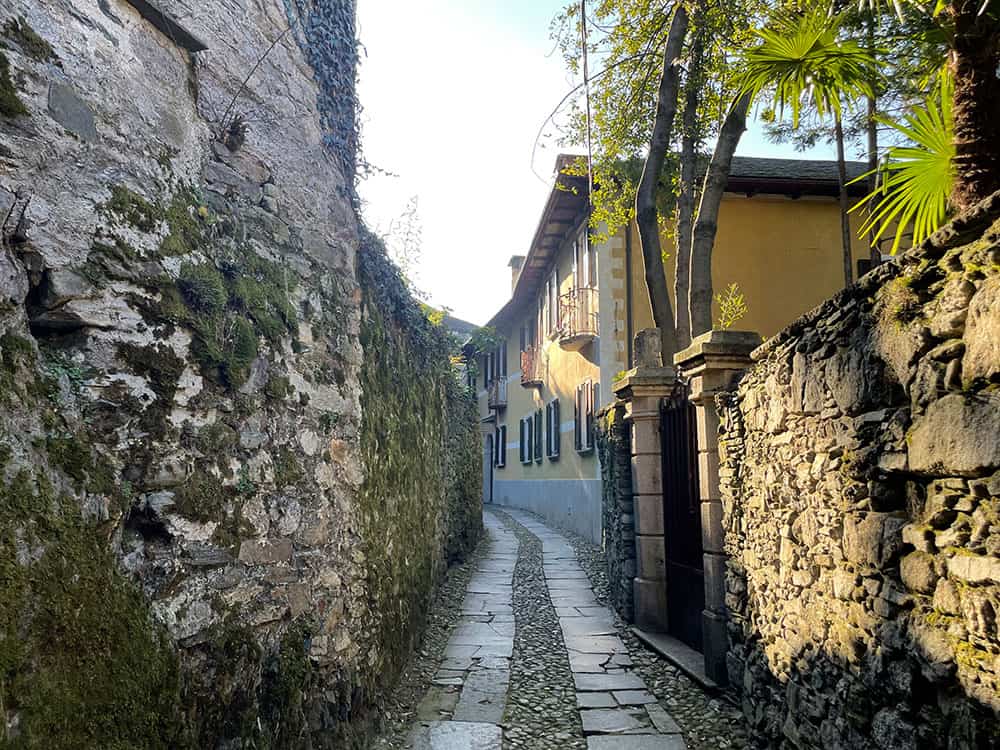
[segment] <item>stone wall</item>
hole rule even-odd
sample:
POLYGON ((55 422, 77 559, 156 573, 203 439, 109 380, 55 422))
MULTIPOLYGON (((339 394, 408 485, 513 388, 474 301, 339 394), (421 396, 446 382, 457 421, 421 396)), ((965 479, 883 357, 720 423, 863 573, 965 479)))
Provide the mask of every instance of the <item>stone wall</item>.
POLYGON ((477 536, 478 451, 447 449, 463 433, 447 426, 465 415, 443 416, 448 360, 434 335, 405 337, 413 301, 392 293, 376 300, 357 274, 359 231, 354 209, 355 122, 353 1, 157 2, 173 20, 150 14, 148 4, 111 0, 9 0, 0 9, 0 403, 0 703, 5 714, 0 737, 19 747, 343 747, 418 635, 423 603, 448 558, 461 553, 477 536), (419 408, 426 421, 383 453, 382 406, 419 408), (395 381, 375 378, 380 343, 371 337, 373 322, 397 341, 395 381), (400 383, 433 399, 401 402, 400 383), (416 534, 405 523, 423 524, 434 533, 416 534), (384 610, 386 591, 396 594, 395 609, 384 610), (391 505, 402 520, 376 512, 391 505))
POLYGON ((630 431, 625 418, 625 408, 620 402, 616 402, 601 412, 597 425, 597 442, 602 478, 602 525, 604 532, 603 542, 608 569, 609 591, 612 605, 626 622, 634 622, 633 581, 636 575, 635 526, 631 468, 630 431))
POLYGON ((718 396, 730 643, 728 673, 761 746, 817 748, 993 747, 1000 736, 1000 641, 996 632, 1000 598, 1000 258, 1000 194, 904 255, 886 264, 774 337, 755 353, 756 364, 731 392, 718 396))
POLYGON ((366 679, 374 690, 393 678, 419 637, 433 590, 449 560, 460 559, 477 543, 482 526, 481 457, 475 396, 459 383, 448 359, 451 337, 443 327, 432 325, 410 296, 396 268, 388 260, 380 242, 364 232, 359 257, 359 272, 363 293, 361 338, 366 355, 362 370, 362 456, 368 470, 359 501, 359 530, 365 543, 366 597, 372 630, 370 641, 382 647, 368 653, 366 679))

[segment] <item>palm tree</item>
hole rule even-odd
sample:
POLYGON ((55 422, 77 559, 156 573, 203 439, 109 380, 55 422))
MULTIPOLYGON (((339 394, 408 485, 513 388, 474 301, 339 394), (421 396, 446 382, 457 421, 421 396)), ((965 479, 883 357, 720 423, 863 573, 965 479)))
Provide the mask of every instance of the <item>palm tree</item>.
POLYGON ((821 1, 807 6, 802 10, 780 10, 767 27, 756 32, 761 42, 744 53, 742 91, 755 98, 765 91, 773 92, 773 106, 781 115, 787 107, 791 110, 793 128, 797 128, 803 108, 810 107, 819 119, 833 117, 837 152, 845 285, 852 282, 852 236, 850 227, 842 111, 844 101, 851 102, 874 96, 875 61, 870 51, 853 40, 837 38, 842 16, 833 15, 829 5, 821 1))
MULTIPOLYGON (((953 123, 954 163, 949 198, 950 207, 961 212, 1000 189, 1000 76, 996 75, 1000 67, 1000 3, 995 0, 937 0, 931 13, 946 35, 949 49, 947 68, 953 81, 951 110, 953 123)), ((927 6, 917 0, 887 0, 901 17, 903 1, 924 11, 927 6)), ((878 10, 885 0, 860 0, 861 5, 878 10)))

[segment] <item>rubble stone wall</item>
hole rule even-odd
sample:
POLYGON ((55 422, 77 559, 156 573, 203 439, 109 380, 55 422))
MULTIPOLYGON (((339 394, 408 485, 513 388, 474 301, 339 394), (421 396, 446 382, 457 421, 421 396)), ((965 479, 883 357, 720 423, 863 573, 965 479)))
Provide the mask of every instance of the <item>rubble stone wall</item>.
POLYGON ((721 481, 725 513, 730 650, 727 667, 753 732, 761 746, 815 748, 993 747, 1000 736, 1000 641, 997 634, 1000 582, 1000 194, 896 260, 886 263, 764 344, 734 391, 719 396, 721 481))
POLYGON ((626 622, 634 622, 634 602, 633 581, 636 575, 636 558, 635 527, 629 427, 624 418, 625 410, 621 402, 615 402, 602 412, 597 422, 597 448, 599 452, 602 478, 602 513, 603 543, 608 569, 609 590, 612 605, 626 622))
POLYGON ((156 3, 176 24, 125 0, 9 0, 0 7, 0 562, 0 744, 22 747, 344 747, 419 632, 421 606, 446 562, 476 541, 478 451, 444 451, 456 438, 443 407, 452 379, 439 338, 432 332, 407 337, 416 305, 402 294, 374 298, 357 269, 360 236, 354 202, 356 48, 353 0, 166 0, 156 3), (404 308, 408 317, 379 328, 397 341, 395 381, 371 377, 378 352, 371 321, 387 321, 404 308), (419 408, 427 420, 399 436, 378 430, 381 406, 419 408))

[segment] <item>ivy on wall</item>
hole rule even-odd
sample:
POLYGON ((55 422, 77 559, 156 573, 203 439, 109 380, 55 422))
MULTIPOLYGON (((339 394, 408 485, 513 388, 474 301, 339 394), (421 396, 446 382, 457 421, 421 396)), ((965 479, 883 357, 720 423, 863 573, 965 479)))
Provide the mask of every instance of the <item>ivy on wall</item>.
POLYGON ((356 176, 359 145, 358 116, 360 105, 356 93, 356 81, 358 57, 355 21, 355 0, 283 0, 287 19, 296 40, 314 70, 319 88, 317 103, 325 133, 324 144, 341 166, 355 202, 353 183, 356 176))
POLYGON ((361 372, 362 398, 361 456, 367 472, 359 504, 374 631, 372 641, 383 645, 365 688, 372 692, 392 682, 418 638, 433 590, 448 560, 461 557, 477 543, 481 526, 481 458, 474 406, 466 390, 460 386, 450 365, 451 342, 446 330, 431 323, 411 296, 399 272, 386 256, 383 244, 370 233, 363 233, 357 261, 363 309, 361 340, 365 353, 361 372))

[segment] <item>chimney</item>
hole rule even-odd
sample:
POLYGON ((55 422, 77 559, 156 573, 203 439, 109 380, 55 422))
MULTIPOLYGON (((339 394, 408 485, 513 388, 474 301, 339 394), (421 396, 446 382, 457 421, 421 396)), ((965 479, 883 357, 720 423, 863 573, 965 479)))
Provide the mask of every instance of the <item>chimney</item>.
POLYGON ((520 255, 512 255, 508 264, 512 271, 511 276, 511 286, 512 292, 516 284, 527 256, 520 255))

